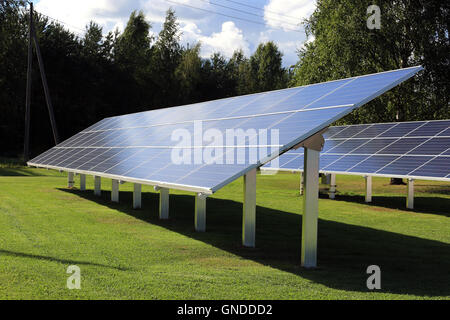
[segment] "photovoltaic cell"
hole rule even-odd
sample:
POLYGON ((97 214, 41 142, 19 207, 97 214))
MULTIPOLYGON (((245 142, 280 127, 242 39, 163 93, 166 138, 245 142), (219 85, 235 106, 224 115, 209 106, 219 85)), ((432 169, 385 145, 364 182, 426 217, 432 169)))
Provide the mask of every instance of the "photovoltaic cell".
POLYGON ((398 158, 397 156, 375 155, 371 156, 368 157, 368 158, 349 169, 348 168, 348 172, 367 173, 373 173, 380 169, 379 168, 384 166, 392 162, 398 158))
POLYGON ((416 148, 431 138, 429 138, 423 137, 425 138, 399 138, 395 139, 395 141, 379 151, 378 152, 378 153, 383 154, 393 154, 400 155, 405 154, 416 148))
POLYGON ((326 170, 332 168, 338 171, 346 171, 369 157, 368 155, 347 155, 341 157, 336 161, 329 164, 329 165, 323 168, 326 170))
POLYGON ((329 127, 325 133, 323 134, 324 138, 330 138, 335 135, 347 128, 343 126, 336 126, 334 127, 329 127))
POLYGON ((358 146, 354 149, 349 152, 352 154, 374 154, 384 149, 395 141, 395 139, 381 139, 363 140, 359 139, 360 145, 358 146))
POLYGON ((349 139, 345 141, 340 141, 340 144, 328 150, 328 153, 336 153, 345 154, 350 153, 357 148, 363 144, 369 142, 369 140, 367 139, 358 139, 352 140, 354 139, 349 139))
POLYGON ((423 165, 419 167, 410 174, 418 176, 436 177, 440 177, 445 176, 448 178, 449 174, 449 169, 450 157, 446 157, 437 157, 430 160, 423 165))
POLYGON ((357 125, 353 126, 349 126, 344 128, 345 129, 341 131, 335 135, 329 138, 338 139, 342 139, 354 137, 354 136, 363 132, 370 127, 372 126, 370 125, 357 125))
POLYGON ((406 122, 404 123, 399 123, 393 127, 384 132, 379 135, 379 137, 403 137, 418 129, 421 126, 426 124, 422 122, 406 122))
POLYGON ((432 157, 410 156, 402 156, 388 165, 378 171, 381 174, 395 174, 406 175, 408 174, 432 159, 432 157))
POLYGON ((391 128, 395 126, 395 124, 391 123, 385 123, 387 124, 382 124, 372 125, 370 126, 366 129, 353 136, 353 138, 372 138, 376 137, 385 132, 391 128))
POLYGON ((421 126, 407 135, 408 136, 433 136, 438 134, 442 132, 442 131, 446 131, 449 127, 450 123, 450 121, 440 121, 436 123, 427 123, 421 126))
MULTIPOLYGON (((118 179, 207 193, 211 193, 256 167, 260 166, 325 128, 333 122, 417 73, 421 66, 399 70, 280 90, 149 111, 104 119, 33 159, 27 164, 32 165, 101 176, 118 179), (247 133, 246 137, 231 146, 225 146, 226 133, 232 129, 247 133), (199 125, 204 136, 199 142, 193 138, 199 125), (180 140, 187 131, 190 141, 180 149, 180 140), (187 155, 188 161, 180 163, 174 160, 181 152, 183 156, 187 155), (194 160, 200 154, 201 162, 194 160), (217 144, 216 138, 223 141, 217 144)), ((373 136, 377 136, 385 128, 376 128, 372 125, 363 125, 358 127, 338 127, 330 130, 326 137, 340 139, 350 138, 357 134, 363 134, 361 141, 368 142, 373 136)), ((332 155, 320 161, 323 166, 339 165, 347 170, 370 156, 356 154, 341 156, 332 155)), ((328 146, 330 151, 349 153, 359 145, 342 140, 334 140, 328 146)), ((371 152, 380 149, 387 139, 363 147, 360 152, 371 152)), ((302 155, 298 154, 281 163, 302 165, 302 155)), ((426 147, 430 150, 435 150, 439 147, 431 141, 426 147)), ((426 127, 424 133, 432 130, 426 127)))
POLYGON ((450 146, 450 137, 436 137, 428 140, 422 144, 417 147, 417 148, 410 151, 409 153, 415 154, 426 155, 439 155, 447 150, 450 146))

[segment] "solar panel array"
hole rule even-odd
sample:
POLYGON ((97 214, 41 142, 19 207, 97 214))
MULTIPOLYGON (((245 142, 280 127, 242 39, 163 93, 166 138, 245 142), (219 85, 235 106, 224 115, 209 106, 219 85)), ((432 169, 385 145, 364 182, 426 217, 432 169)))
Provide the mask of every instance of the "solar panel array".
MULTIPOLYGON (((128 181, 199 192, 212 193, 254 168, 259 166, 321 130, 358 107, 376 97, 420 71, 421 67, 404 69, 287 89, 224 99, 108 118, 102 120, 28 162, 29 165, 95 175, 128 181), (238 145, 223 147, 223 153, 235 160, 225 163, 194 163, 175 164, 173 160, 173 153, 179 146, 179 141, 172 140, 175 130, 186 130, 194 136, 195 127, 200 121, 204 131, 214 129, 225 136, 228 129, 256 130, 256 136, 250 136, 238 145), (260 129, 278 130, 279 142, 275 145, 261 145, 260 129), (238 151, 243 149, 247 152, 244 161, 237 161, 238 151), (248 155, 256 153, 257 159, 251 159, 248 155)), ((190 146, 180 150, 192 154, 209 152, 211 147, 201 141, 194 141, 190 146)))
MULTIPOLYGON (((441 121, 427 121, 373 124, 331 127, 324 133, 325 143, 324 148, 320 156, 320 168, 321 172, 339 173, 366 174, 397 177, 410 177, 445 180, 450 181, 450 119, 441 121)), ((279 168, 289 170, 303 170, 303 151, 300 149, 287 152, 279 157, 279 168)))

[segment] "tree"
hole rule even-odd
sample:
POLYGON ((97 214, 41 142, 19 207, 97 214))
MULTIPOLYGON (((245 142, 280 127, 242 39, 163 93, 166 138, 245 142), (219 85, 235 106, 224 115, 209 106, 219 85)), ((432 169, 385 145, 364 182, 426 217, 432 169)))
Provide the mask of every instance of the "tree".
POLYGON ((99 25, 92 21, 86 27, 86 32, 84 36, 83 43, 83 52, 85 56, 92 56, 90 55, 96 56, 102 54, 102 40, 103 38, 102 33, 102 29, 99 25))
POLYGON ((280 89, 286 87, 287 76, 286 71, 282 66, 282 54, 274 42, 270 41, 268 42, 259 44, 255 53, 251 56, 249 61, 254 84, 253 91, 259 92, 280 89))
POLYGON ((150 34, 151 25, 146 19, 142 11, 133 11, 122 34, 118 34, 113 49, 114 63, 122 70, 121 79, 117 79, 116 85, 118 90, 122 92, 122 96, 127 99, 123 103, 128 105, 128 112, 134 112, 146 110, 153 100, 156 91, 153 84, 153 80, 151 76, 150 67, 151 59, 153 50, 152 46, 153 38, 150 34))
POLYGON ((230 68, 230 65, 226 58, 219 52, 214 52, 210 59, 210 80, 213 84, 216 92, 216 96, 227 97, 235 95, 235 84, 233 80, 230 68))
POLYGON ((115 47, 115 54, 116 62, 133 73, 139 71, 149 63, 152 38, 149 33, 152 25, 146 21, 142 11, 137 12, 133 11, 131 14, 123 33, 117 38, 117 43, 115 47))
POLYGON ((102 57, 105 59, 111 61, 109 62, 115 61, 115 49, 117 46, 118 38, 120 34, 119 30, 117 28, 113 31, 115 32, 111 31, 104 37, 101 46, 102 57))
POLYGON ((16 157, 22 149, 23 143, 23 135, 24 121, 25 91, 25 81, 27 54, 26 48, 27 38, 27 17, 20 14, 20 7, 24 5, 24 1, 9 1, 1 0, 0 5, 0 107, 0 149, 3 155, 16 157))
POLYGON ((448 33, 449 3, 429 0, 421 1, 402 0, 398 1, 378 1, 381 11, 381 29, 368 30, 367 25, 367 8, 373 1, 327 0, 319 0, 315 11, 305 23, 307 33, 316 39, 299 51, 300 60, 296 66, 292 85, 300 85, 413 66, 421 64, 426 69, 414 79, 396 88, 345 118, 341 123, 351 123, 441 119, 449 117, 449 91, 450 85, 447 79, 450 69, 448 52, 450 52, 448 33))
POLYGON ((200 97, 201 92, 199 92, 199 85, 202 79, 202 60, 200 57, 200 51, 201 47, 199 42, 191 48, 187 48, 182 54, 181 60, 175 72, 178 82, 179 80, 182 103, 189 103, 193 101, 198 101, 200 97))
POLYGON ((235 51, 230 59, 228 63, 228 69, 230 73, 230 76, 233 82, 234 89, 234 93, 238 95, 247 94, 245 93, 250 92, 246 84, 247 78, 251 78, 250 76, 246 77, 246 75, 249 75, 249 72, 246 72, 247 70, 246 66, 248 65, 248 60, 243 53, 242 49, 235 51))
MULTIPOLYGON (((225 97, 278 88, 281 70, 281 55, 276 48, 263 43, 252 58, 254 68, 242 51, 236 51, 230 60, 217 52, 207 59, 200 57, 200 44, 185 48, 180 43, 180 30, 174 11, 169 9, 162 29, 156 41, 150 32, 151 26, 142 12, 132 12, 123 34, 116 29, 104 36, 102 28, 94 22, 87 24, 85 36, 77 36, 62 24, 35 12, 34 18, 36 32, 42 55, 60 137, 64 140, 103 118, 133 112, 216 99, 225 97), (278 73, 271 78, 271 69, 278 73)), ((23 149, 25 92, 27 71, 28 14, 25 1, 0 0, 0 137, 0 152, 2 156, 18 157, 23 149)), ((32 73, 31 116, 31 152, 33 156, 53 146, 51 129, 35 54, 32 73)))
POLYGON ((179 29, 179 24, 176 18, 175 12, 171 8, 166 11, 165 21, 156 41, 155 48, 153 53, 152 72, 155 79, 155 83, 158 87, 159 94, 160 98, 156 101, 162 106, 174 105, 178 101, 179 97, 174 95, 178 90, 178 83, 176 82, 175 71, 179 64, 182 56, 182 48, 180 44, 180 39, 181 33, 179 29))

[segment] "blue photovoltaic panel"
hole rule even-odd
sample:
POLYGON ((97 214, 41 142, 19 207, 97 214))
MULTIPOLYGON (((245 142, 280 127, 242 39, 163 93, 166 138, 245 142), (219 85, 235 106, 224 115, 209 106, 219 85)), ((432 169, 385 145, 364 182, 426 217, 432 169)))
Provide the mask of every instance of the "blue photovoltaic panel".
MULTIPOLYGON (((355 109, 417 73, 422 67, 414 67, 405 69, 274 91, 138 113, 104 119, 33 159, 27 164, 37 166, 102 176, 123 180, 208 193, 212 193, 252 169, 258 167, 323 129, 355 109), (230 129, 248 134, 239 141, 226 141, 227 133, 230 129), (187 132, 189 144, 179 144, 187 132), (201 132, 199 141, 193 138, 197 132, 201 132)), ((355 128, 336 128, 329 131, 330 138, 347 138, 356 134, 355 128)), ((337 139, 328 147, 336 152, 350 152, 357 146, 337 139)), ((332 155, 321 163, 328 166, 343 161, 338 156, 332 155)), ((364 138, 368 140, 379 133, 371 129, 364 138)), ((373 143, 364 152, 379 150, 380 146, 373 143)), ((293 156, 286 164, 295 163, 301 156, 293 156)), ((429 149, 434 150, 438 147, 430 141, 429 149)), ((369 156, 355 155, 361 161, 369 156)), ((343 162, 343 166, 348 167, 348 162, 343 162)))
POLYGON ((447 174, 446 179, 450 179, 449 169, 450 157, 446 156, 441 157, 437 157, 430 160, 412 172, 413 175, 422 176, 437 177, 441 177, 447 174))
MULTIPOLYGON (((345 126, 331 127, 324 133, 325 143, 320 156, 320 171, 325 172, 364 174, 399 177, 411 177, 429 179, 450 180, 450 119, 440 121, 425 121, 394 123, 387 123, 345 126)), ((284 170, 303 170, 303 153, 301 149, 287 152, 278 158, 278 167, 273 162, 265 166, 266 169, 277 168, 284 170)))

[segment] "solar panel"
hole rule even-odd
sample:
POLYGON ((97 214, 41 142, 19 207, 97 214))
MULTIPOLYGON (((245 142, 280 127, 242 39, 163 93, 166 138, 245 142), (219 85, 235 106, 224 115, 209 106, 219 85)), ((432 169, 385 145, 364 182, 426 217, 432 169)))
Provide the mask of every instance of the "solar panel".
MULTIPOLYGON (((325 134, 325 145, 320 157, 320 171, 331 173, 366 174, 394 177, 406 177, 450 181, 450 120, 404 122, 398 123, 386 123, 330 127, 325 134)), ((279 157, 279 168, 283 170, 303 170, 303 153, 301 149, 289 151, 279 157)))
POLYGON ((417 73, 422 67, 409 68, 287 89, 211 101, 108 118, 102 120, 28 162, 29 165, 94 175, 127 181, 210 194, 254 168, 258 167, 325 128, 333 122, 417 73), (241 141, 225 141, 229 130, 241 131, 248 134, 241 141), (180 144, 180 132, 190 137, 190 143, 180 144), (182 154, 182 163, 174 162, 174 155, 182 154), (200 127, 200 141, 197 136, 200 127))

